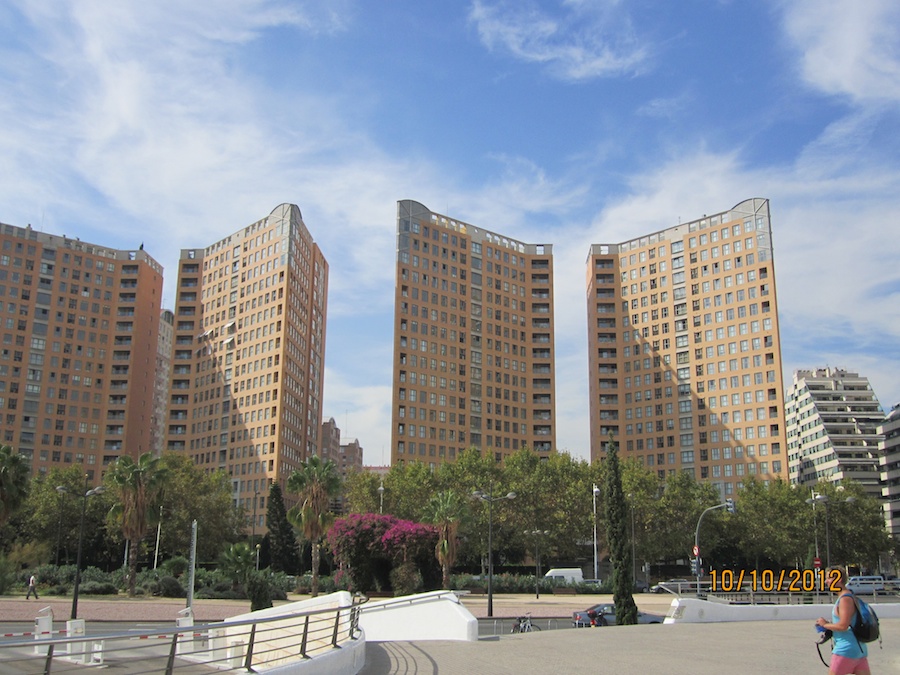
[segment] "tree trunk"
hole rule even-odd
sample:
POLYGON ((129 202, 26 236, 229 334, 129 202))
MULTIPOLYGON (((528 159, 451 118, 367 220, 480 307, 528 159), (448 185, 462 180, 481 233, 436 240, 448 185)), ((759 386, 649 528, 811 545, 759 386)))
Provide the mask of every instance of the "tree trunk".
POLYGON ((312 542, 311 554, 312 564, 312 571, 311 594, 312 597, 317 597, 318 593, 319 569, 319 563, 320 553, 318 540, 312 542))
POLYGON ((136 574, 139 548, 140 544, 140 540, 136 541, 132 540, 129 544, 129 562, 128 566, 129 570, 128 581, 128 595, 131 599, 135 596, 136 582, 136 574))

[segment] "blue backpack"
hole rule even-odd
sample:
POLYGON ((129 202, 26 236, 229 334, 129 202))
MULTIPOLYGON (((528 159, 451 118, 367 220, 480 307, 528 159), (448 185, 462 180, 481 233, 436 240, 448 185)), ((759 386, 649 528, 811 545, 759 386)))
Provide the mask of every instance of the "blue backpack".
POLYGON ((878 618, 873 608, 863 600, 851 592, 851 596, 856 606, 856 614, 851 629, 855 637, 859 643, 869 643, 880 639, 880 630, 878 618))

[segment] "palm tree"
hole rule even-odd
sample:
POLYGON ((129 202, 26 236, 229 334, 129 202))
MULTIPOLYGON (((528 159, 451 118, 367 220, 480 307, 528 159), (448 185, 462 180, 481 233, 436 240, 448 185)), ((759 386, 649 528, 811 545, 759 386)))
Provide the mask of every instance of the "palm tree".
POLYGON ((424 519, 438 527, 438 542, 435 549, 435 553, 442 570, 442 584, 444 589, 450 589, 450 572, 457 556, 457 534, 461 518, 464 512, 465 505, 460 495, 452 490, 446 490, 432 496, 425 508, 424 519))
POLYGON ((120 518, 123 535, 129 543, 129 598, 134 596, 140 542, 146 535, 150 525, 150 517, 157 512, 155 503, 167 474, 159 458, 148 452, 140 456, 136 462, 128 455, 120 456, 110 471, 110 479, 118 494, 119 500, 110 513, 120 518))
POLYGON ((15 452, 11 446, 1 446, 0 451, 0 525, 4 524, 16 509, 23 504, 27 496, 29 475, 29 467, 24 456, 15 452))
POLYGON ((232 579, 233 588, 237 588, 239 584, 244 586, 246 591, 247 582, 254 570, 255 564, 254 552, 246 541, 233 544, 220 555, 220 563, 222 571, 232 579))
POLYGON ((318 587, 320 552, 320 541, 333 523, 335 514, 328 512, 329 500, 340 490, 340 479, 334 463, 330 460, 322 461, 318 456, 313 456, 301 464, 301 469, 293 471, 287 482, 287 490, 300 495, 300 503, 290 509, 287 514, 288 520, 311 544, 312 574, 311 594, 314 598, 318 593, 318 587))

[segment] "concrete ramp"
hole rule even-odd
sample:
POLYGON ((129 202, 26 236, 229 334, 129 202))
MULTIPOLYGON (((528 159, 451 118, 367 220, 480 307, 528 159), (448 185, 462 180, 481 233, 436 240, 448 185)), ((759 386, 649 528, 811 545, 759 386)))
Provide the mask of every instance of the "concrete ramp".
POLYGON ((432 592, 394 598, 382 601, 370 601, 361 607, 359 625, 365 631, 367 642, 438 640, 478 641, 478 623, 476 618, 461 602, 455 593, 447 591, 432 592))

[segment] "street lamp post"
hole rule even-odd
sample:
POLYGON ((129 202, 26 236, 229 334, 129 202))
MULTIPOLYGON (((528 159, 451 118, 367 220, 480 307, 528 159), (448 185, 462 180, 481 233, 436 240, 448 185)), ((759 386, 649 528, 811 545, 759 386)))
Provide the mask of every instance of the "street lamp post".
POLYGON ((157 531, 156 540, 154 559, 154 570, 157 569, 158 563, 158 558, 160 541, 161 531, 161 524, 163 511, 163 507, 164 506, 160 505, 159 510, 159 515, 157 531))
POLYGON ((825 505, 826 542, 826 567, 830 567, 831 563, 830 556, 830 541, 829 518, 829 499, 827 495, 817 495, 815 499, 821 502, 825 505))
POLYGON ((549 530, 533 530, 529 532, 527 530, 524 534, 533 536, 535 541, 535 564, 536 568, 535 583, 535 587, 536 599, 539 599, 540 595, 539 587, 541 567, 540 566, 540 537, 549 535, 549 530))
POLYGON ((383 515, 383 505, 384 493, 385 489, 383 483, 383 478, 377 490, 379 497, 379 513, 383 515))
POLYGON ((593 578, 598 580, 598 555, 597 532, 597 499, 600 494, 600 490, 596 484, 593 484, 592 490, 593 510, 593 578))
POLYGON ((492 531, 492 506, 495 501, 506 499, 510 500, 515 498, 516 494, 511 491, 505 495, 493 497, 491 484, 488 494, 478 489, 473 494, 473 496, 483 501, 487 502, 489 511, 488 516, 488 604, 487 615, 489 618, 493 617, 493 590, 492 586, 493 576, 493 562, 492 531))
POLYGON ((636 568, 635 545, 635 514, 634 495, 629 492, 628 498, 631 503, 631 533, 632 555, 632 565, 633 569, 632 580, 633 584, 636 580, 636 568))
POLYGON ((105 491, 105 487, 101 485, 90 490, 87 489, 89 478, 86 474, 85 479, 82 508, 80 520, 79 533, 76 562, 76 571, 74 585, 72 606, 70 619, 75 620, 77 617, 77 608, 81 575, 81 564, 83 544, 84 529, 87 503, 88 498, 95 495, 101 494, 105 491))
POLYGON ((58 520, 58 528, 56 550, 56 566, 59 567, 59 563, 61 543, 61 534, 63 511, 63 495, 68 493, 70 491, 64 486, 60 485, 55 488, 59 495, 58 500, 59 511, 58 520))
POLYGON ((259 569, 259 562, 261 545, 260 544, 256 544, 255 548, 256 556, 256 570, 258 573, 259 569))
POLYGON ((818 560, 820 557, 817 526, 817 517, 816 508, 817 496, 815 492, 811 490, 811 498, 806 499, 806 503, 812 505, 814 516, 814 532, 815 552, 815 556, 818 560))
POLYGON ((258 490, 254 492, 253 513, 253 520, 251 526, 251 544, 255 539, 255 529, 257 518, 257 508, 259 492, 258 490))

